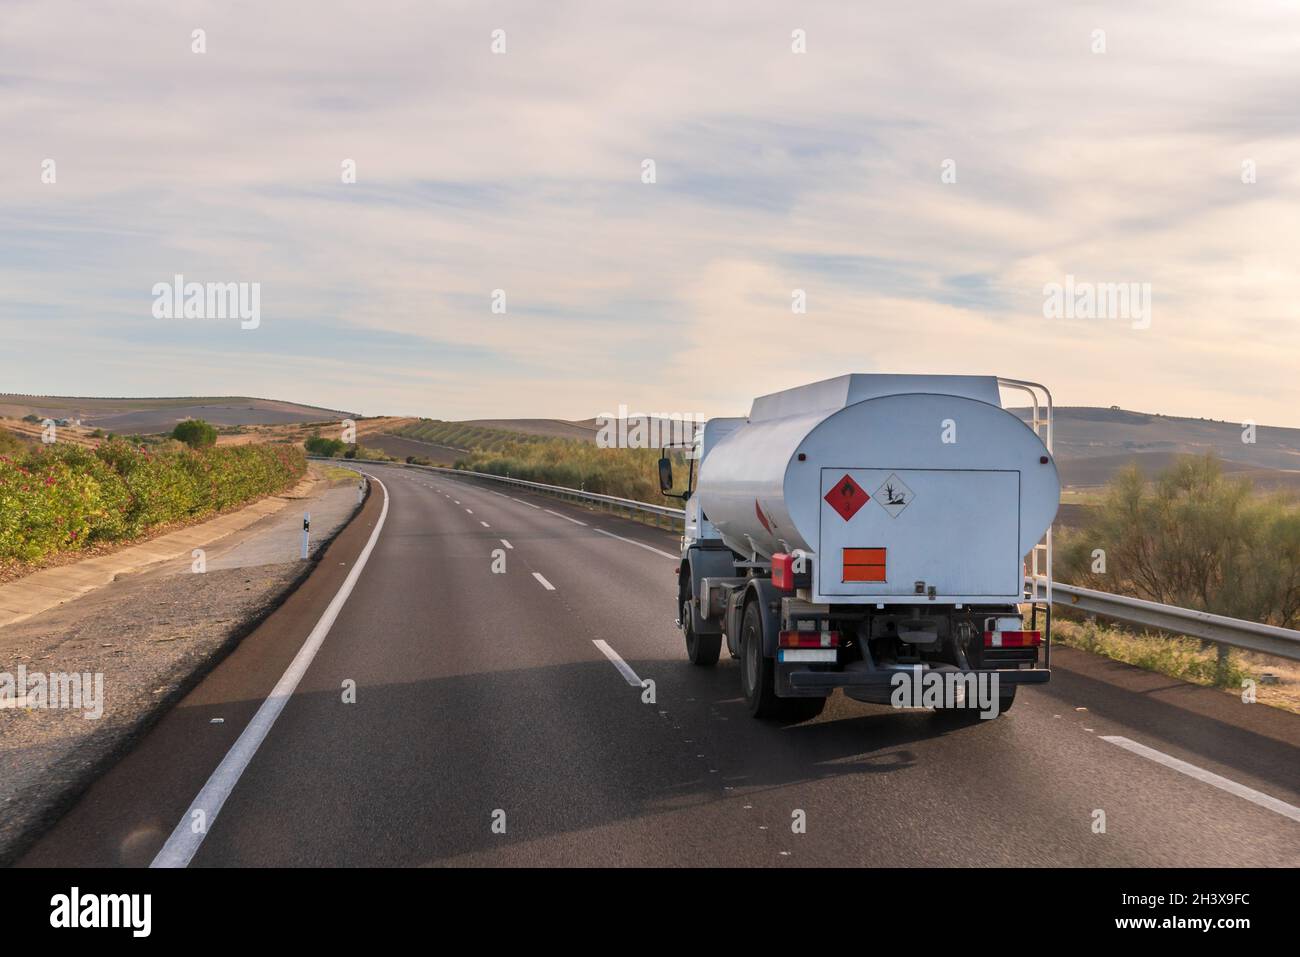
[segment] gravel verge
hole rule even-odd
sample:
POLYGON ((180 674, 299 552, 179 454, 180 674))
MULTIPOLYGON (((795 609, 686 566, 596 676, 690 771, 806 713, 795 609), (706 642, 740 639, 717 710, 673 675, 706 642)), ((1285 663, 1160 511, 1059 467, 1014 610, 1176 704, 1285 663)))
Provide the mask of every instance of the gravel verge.
MULTIPOLYGON (((0 866, 10 864, 160 717, 285 600, 316 566, 315 559, 187 574, 127 576, 77 600, 0 630, 0 680, 16 681, 21 666, 29 675, 50 673, 102 675, 102 716, 86 718, 86 701, 80 709, 37 707, 0 707, 0 866)), ((314 542, 314 556, 321 554, 330 539, 314 542)))

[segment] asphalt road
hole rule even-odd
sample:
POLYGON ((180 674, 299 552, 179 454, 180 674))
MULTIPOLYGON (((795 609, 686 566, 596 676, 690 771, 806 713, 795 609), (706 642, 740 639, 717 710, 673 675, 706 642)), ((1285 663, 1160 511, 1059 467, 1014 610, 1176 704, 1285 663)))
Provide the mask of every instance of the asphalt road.
MULTIPOLYGON (((1294 866, 1300 862, 1300 717, 1068 650, 1055 650, 1051 684, 1021 689, 1014 709, 995 721, 955 727, 929 714, 860 704, 837 695, 816 721, 787 727, 749 719, 740 696, 738 663, 726 658, 710 670, 689 666, 675 626, 674 535, 613 517, 418 470, 365 466, 387 484, 389 510, 368 562, 315 658, 206 831, 190 866, 275 865, 1005 865, 1294 866), (597 642, 656 688, 651 704, 597 642), (1108 739, 1116 736, 1153 750, 1140 754, 1108 739), (492 571, 497 548, 505 555, 505 573, 492 571), (343 701, 348 681, 356 682, 356 703, 343 701)), ((20 862, 27 865, 149 864, 289 664, 360 552, 379 517, 379 494, 331 547, 309 582, 145 737, 20 862)))

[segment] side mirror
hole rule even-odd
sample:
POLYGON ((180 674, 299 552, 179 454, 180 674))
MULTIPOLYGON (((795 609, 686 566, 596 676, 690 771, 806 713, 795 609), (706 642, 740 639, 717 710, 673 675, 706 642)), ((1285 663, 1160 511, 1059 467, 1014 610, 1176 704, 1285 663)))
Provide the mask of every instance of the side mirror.
POLYGON ((662 495, 670 495, 673 485, 672 465, 669 458, 665 456, 660 458, 658 462, 659 483, 662 495))

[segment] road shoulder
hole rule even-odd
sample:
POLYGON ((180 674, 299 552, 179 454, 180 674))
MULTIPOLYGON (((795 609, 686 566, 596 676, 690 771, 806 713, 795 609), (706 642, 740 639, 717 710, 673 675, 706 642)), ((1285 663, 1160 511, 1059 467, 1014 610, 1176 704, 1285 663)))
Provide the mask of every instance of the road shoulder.
MULTIPOLYGON (((203 574, 192 574, 160 566, 0 631, 0 671, 102 675, 103 717, 88 721, 81 710, 29 708, 0 710, 0 863, 11 863, 103 776, 134 748, 222 662, 250 641, 298 595, 333 594, 328 583, 346 568, 349 534, 374 507, 374 494, 358 512, 349 507, 337 519, 341 530, 331 544, 318 543, 315 561, 282 561, 211 569, 203 574)), ((261 539, 275 538, 282 553, 285 522, 271 516, 258 534, 227 546, 236 553, 261 539)), ((234 717, 221 712, 205 731, 205 739, 221 733, 234 717)), ((353 489, 324 489, 323 496, 353 495, 353 489)))
POLYGON ((321 483, 318 470, 312 470, 293 488, 278 494, 266 496, 244 506, 199 523, 151 537, 137 543, 80 560, 48 567, 0 585, 0 628, 15 624, 81 597, 114 581, 118 576, 137 572, 161 561, 189 555, 195 548, 206 548, 282 510, 291 502, 309 497, 321 483))

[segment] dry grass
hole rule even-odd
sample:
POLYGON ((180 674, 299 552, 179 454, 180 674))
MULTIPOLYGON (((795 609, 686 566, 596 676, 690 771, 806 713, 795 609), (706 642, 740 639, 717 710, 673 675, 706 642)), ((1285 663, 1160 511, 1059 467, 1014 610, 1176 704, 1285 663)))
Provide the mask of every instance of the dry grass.
MULTIPOLYGON (((42 424, 26 422, 21 419, 0 418, 0 427, 27 440, 40 443, 44 432, 42 424)), ((57 426, 57 441, 88 447, 97 447, 100 440, 91 436, 92 428, 69 426, 57 426)))
POLYGON ((323 467, 323 473, 326 480, 333 484, 356 484, 359 480, 356 472, 349 469, 331 465, 327 465, 323 467))
MULTIPOLYGON (((317 434, 327 438, 340 438, 341 420, 331 420, 319 422, 266 425, 244 425, 239 432, 226 432, 219 434, 217 444, 222 445, 235 445, 253 443, 272 443, 289 442, 300 445, 310 436, 317 434)), ((357 438, 361 440, 368 436, 391 432, 418 421, 412 418, 384 416, 370 419, 356 420, 357 438)))
POLYGON ((1078 622, 1054 617, 1052 639, 1063 645, 1114 659, 1199 685, 1221 688, 1224 692, 1240 697, 1243 679, 1254 679, 1257 701, 1300 714, 1300 663, 1265 655, 1233 650, 1224 669, 1219 669, 1216 649, 1193 638, 1181 636, 1169 637, 1150 633, 1138 634, 1092 622, 1078 622), (1263 674, 1276 675, 1276 683, 1263 683, 1263 674))

